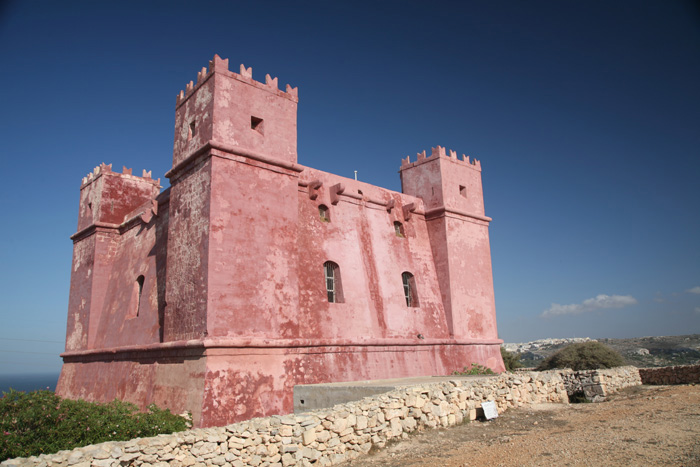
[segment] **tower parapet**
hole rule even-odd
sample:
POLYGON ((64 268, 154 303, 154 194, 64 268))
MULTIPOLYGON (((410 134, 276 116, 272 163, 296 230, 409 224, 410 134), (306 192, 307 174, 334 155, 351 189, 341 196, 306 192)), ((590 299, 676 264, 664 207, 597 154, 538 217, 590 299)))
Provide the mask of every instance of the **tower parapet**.
POLYGON ((410 166, 412 167, 424 161, 431 160, 440 157, 450 158, 452 161, 464 163, 469 165, 473 168, 480 171, 481 169, 481 165, 480 161, 464 154, 459 158, 456 151, 450 149, 448 150, 444 147, 438 145, 437 147, 431 148, 431 155, 426 158, 426 150, 416 154, 417 159, 414 163, 410 162, 410 156, 406 156, 406 158, 402 160, 402 170, 410 166))
POLYGON ((298 102, 298 88, 286 83, 286 92, 279 89, 277 76, 273 78, 267 73, 265 83, 255 81, 252 76, 252 67, 247 67, 243 64, 240 65, 240 72, 237 73, 228 69, 229 63, 229 59, 222 59, 216 54, 213 59, 209 61, 209 68, 203 67, 197 74, 197 82, 191 81, 186 85, 185 89, 180 91, 176 97, 176 108, 181 105, 214 73, 219 73, 226 74, 231 77, 238 80, 288 99, 298 102))

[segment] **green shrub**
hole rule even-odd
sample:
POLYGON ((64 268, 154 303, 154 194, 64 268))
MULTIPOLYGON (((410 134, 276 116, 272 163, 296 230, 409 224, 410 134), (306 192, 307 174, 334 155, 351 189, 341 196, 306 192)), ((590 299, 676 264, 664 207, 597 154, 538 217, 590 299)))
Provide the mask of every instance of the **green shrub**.
POLYGON ((11 390, 0 397, 0 460, 17 457, 23 457, 72 449, 76 447, 116 440, 121 441, 139 437, 148 437, 163 433, 170 433, 187 429, 187 421, 182 417, 173 414, 168 410, 163 410, 151 404, 146 413, 140 413, 135 405, 115 400, 107 404, 90 403, 85 401, 64 399, 47 390, 27 393, 11 390))
POLYGON ((598 342, 593 341, 589 342, 577 343, 568 345, 546 359, 536 369, 541 370, 570 368, 574 370, 600 369, 617 367, 623 365, 624 361, 621 355, 614 350, 598 342))
POLYGON ((505 367, 506 371, 512 371, 523 366, 520 361, 520 353, 510 352, 506 350, 502 347, 500 347, 501 354, 505 367))
POLYGON ((462 371, 455 371, 451 374, 458 376, 477 375, 491 375, 496 374, 489 368, 476 363, 472 363, 470 367, 464 367, 462 371))

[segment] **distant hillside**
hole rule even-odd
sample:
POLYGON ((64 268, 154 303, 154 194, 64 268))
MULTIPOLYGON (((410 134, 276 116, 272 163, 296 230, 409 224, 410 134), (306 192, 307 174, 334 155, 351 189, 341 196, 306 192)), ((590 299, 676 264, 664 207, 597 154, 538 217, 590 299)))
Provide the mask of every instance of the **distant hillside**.
POLYGON ((623 339, 603 338, 592 339, 586 338, 554 339, 546 339, 525 343, 503 343, 504 348, 510 351, 520 353, 522 362, 525 367, 535 367, 544 359, 570 343, 596 340, 618 351, 623 357, 627 364, 639 367, 656 367, 692 364, 700 364, 700 333, 691 335, 643 337, 623 339))

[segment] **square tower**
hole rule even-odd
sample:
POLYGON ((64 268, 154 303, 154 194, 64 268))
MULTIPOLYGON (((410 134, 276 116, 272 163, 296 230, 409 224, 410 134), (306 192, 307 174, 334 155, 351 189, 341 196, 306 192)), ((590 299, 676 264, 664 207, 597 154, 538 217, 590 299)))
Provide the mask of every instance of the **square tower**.
POLYGON ((298 174, 303 169, 297 165, 297 89, 287 85, 285 92, 278 89, 278 80, 267 75, 264 84, 252 79, 252 69, 241 65, 239 74, 228 70, 228 61, 217 56, 198 75, 196 84, 192 82, 177 96, 173 158, 173 167, 166 175, 171 182, 168 240, 168 279, 166 289, 167 312, 164 324, 165 341, 170 341, 208 337, 271 336, 285 323, 292 321, 298 293, 295 272, 298 174))
POLYGON ((411 163, 408 157, 402 161, 400 172, 403 192, 423 199, 426 211, 425 216, 429 231, 431 245, 450 333, 455 339, 497 338, 495 306, 488 228, 491 218, 485 217, 480 162, 465 156, 458 158, 456 152, 451 150, 448 155, 444 147, 437 146, 427 158, 425 152, 419 154, 416 162, 411 163))

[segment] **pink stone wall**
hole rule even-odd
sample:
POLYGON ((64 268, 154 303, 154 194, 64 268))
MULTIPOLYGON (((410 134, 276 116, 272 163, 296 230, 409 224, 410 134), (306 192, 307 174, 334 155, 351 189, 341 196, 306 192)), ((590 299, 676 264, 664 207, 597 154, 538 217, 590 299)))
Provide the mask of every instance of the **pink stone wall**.
POLYGON ((109 354, 64 358, 64 363, 56 390, 62 397, 98 402, 108 402, 117 399, 133 403, 144 409, 153 402, 161 407, 168 407, 174 413, 192 412, 194 420, 201 420, 202 403, 206 370, 206 362, 200 350, 166 352, 160 351, 148 354, 142 350, 121 353, 115 360, 115 354, 109 354))
POLYGON ((300 289, 306 292, 300 294, 299 311, 304 318, 304 337, 355 339, 367 340, 388 337, 417 338, 419 333, 425 337, 446 338, 448 334, 432 257, 426 224, 421 215, 415 215, 408 222, 403 217, 402 206, 419 200, 353 180, 307 168, 301 173, 304 180, 322 182, 316 200, 309 199, 308 189, 300 189, 298 197, 299 213, 299 267, 300 289), (345 303, 328 303, 323 265, 326 260, 339 264, 345 303), (408 307, 405 300, 401 274, 406 271, 415 276, 420 307, 408 307), (330 196, 330 187, 342 183, 346 189, 334 206, 330 196), (321 222, 318 205, 328 206, 330 222, 321 222), (402 222, 405 234, 402 239, 395 234, 394 221, 402 222), (384 204, 393 200, 396 207, 389 212, 384 204))
POLYGON ((88 334, 91 311, 95 313, 97 306, 92 306, 92 296, 93 274, 95 245, 97 241, 97 234, 93 236, 75 244, 73 254, 68 310, 66 345, 66 351, 85 350, 88 346, 88 334))
POLYGON ((206 310, 208 297, 207 286, 207 279, 210 226, 209 209, 209 198, 211 191, 211 158, 197 163, 191 170, 188 177, 181 177, 173 180, 170 191, 167 254, 166 304, 163 335, 165 342, 205 337, 207 319, 206 310))
POLYGON ((157 243, 156 230, 156 221, 147 225, 140 224, 133 226, 120 235, 120 245, 113 257, 111 271, 108 279, 104 285, 105 294, 103 308, 92 348, 113 348, 127 345, 160 343, 158 280, 156 256, 152 251, 157 243), (137 279, 140 276, 144 276, 143 288, 139 299, 137 279))
POLYGON ((207 330, 210 337, 259 336, 271 338, 298 336, 297 306, 299 289, 296 276, 297 250, 297 208, 296 204, 297 172, 286 172, 264 163, 247 163, 222 157, 212 157, 212 194, 209 203, 211 215, 211 228, 209 239, 207 330))
POLYGON ((265 84, 253 80, 250 68, 234 72, 217 56, 177 98, 173 166, 167 175, 172 187, 159 194, 159 184, 145 172, 143 177, 114 173, 104 164, 87 177, 82 185, 78 231, 75 236, 65 363, 56 391, 63 396, 103 401, 121 398, 145 407, 152 401, 178 412, 191 410, 196 425, 209 426, 292 410, 294 384, 447 374, 475 362, 503 372, 496 326, 488 228, 490 219, 484 216, 480 162, 459 159, 439 146, 412 164, 406 159, 401 168, 403 194, 296 164, 296 87, 279 91, 276 78, 266 77, 265 84), (329 304, 323 265, 330 260, 339 266, 343 300, 329 304), (412 273, 415 303, 409 307, 405 299, 402 275, 412 273), (322 219, 318 210, 325 205, 328 219, 322 219))
POLYGON ((205 400, 203 404, 201 425, 206 426, 219 426, 230 422, 232 413, 235 420, 243 420, 255 417, 291 412, 293 408, 293 385, 298 384, 310 384, 332 381, 351 381, 361 379, 377 379, 438 374, 444 375, 456 370, 461 370, 465 361, 477 361, 490 362, 494 367, 500 359, 499 346, 420 345, 399 347, 386 345, 369 347, 355 346, 340 347, 300 348, 292 350, 262 349, 252 354, 247 351, 222 351, 215 353, 208 352, 205 400))

